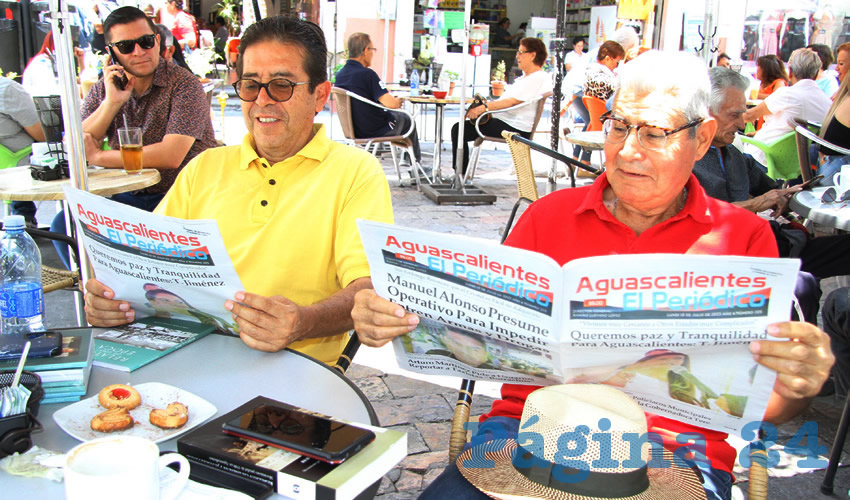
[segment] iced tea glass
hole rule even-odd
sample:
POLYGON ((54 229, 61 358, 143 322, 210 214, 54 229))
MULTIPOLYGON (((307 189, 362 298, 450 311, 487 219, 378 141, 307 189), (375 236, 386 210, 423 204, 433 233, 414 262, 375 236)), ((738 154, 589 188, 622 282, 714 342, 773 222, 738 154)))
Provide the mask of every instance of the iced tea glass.
POLYGON ((125 173, 129 175, 140 174, 143 167, 142 140, 142 129, 138 127, 123 127, 118 129, 119 139, 123 164, 125 173))

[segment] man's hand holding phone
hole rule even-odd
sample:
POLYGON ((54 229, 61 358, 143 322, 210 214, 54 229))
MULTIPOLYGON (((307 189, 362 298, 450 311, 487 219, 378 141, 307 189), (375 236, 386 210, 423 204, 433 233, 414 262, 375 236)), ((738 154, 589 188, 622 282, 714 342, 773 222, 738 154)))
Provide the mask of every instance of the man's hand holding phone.
POLYGON ((105 100, 113 102, 122 105, 128 101, 132 93, 135 77, 126 72, 121 65, 117 64, 108 65, 104 70, 105 100))

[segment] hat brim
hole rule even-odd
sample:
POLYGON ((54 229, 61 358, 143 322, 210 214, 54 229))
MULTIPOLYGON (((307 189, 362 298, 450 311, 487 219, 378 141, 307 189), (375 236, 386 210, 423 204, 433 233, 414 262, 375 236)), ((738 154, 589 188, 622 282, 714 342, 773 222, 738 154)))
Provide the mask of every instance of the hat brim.
MULTIPOLYGON (((511 500, 526 499, 610 500, 610 498, 577 495, 559 490, 533 482, 516 470, 512 464, 512 456, 517 446, 516 440, 501 439, 487 442, 466 451, 457 458, 456 465, 463 476, 475 487, 492 498, 511 500), (494 462, 494 466, 474 466, 476 462, 481 462, 481 456, 494 462), (470 460, 470 467, 463 466, 466 460, 470 460)), ((620 500, 659 500, 702 499, 706 498, 702 484, 693 470, 674 465, 672 453, 664 449, 663 458, 671 462, 671 468, 648 468, 650 487, 636 496, 620 497, 620 500)))

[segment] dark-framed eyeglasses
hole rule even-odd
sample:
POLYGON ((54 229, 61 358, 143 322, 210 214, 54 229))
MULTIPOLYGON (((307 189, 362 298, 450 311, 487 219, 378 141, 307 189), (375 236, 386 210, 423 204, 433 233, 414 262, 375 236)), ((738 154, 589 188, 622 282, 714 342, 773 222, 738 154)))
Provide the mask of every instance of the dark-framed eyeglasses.
POLYGON ((608 111, 599 117, 603 124, 603 131, 606 142, 617 144, 625 142, 632 129, 636 130, 638 141, 642 147, 652 150, 658 150, 663 149, 666 145, 668 136, 696 126, 702 123, 705 120, 702 118, 692 121, 680 127, 673 129, 649 125, 630 125, 622 118, 614 116, 612 112, 608 111))
POLYGON ((295 86, 303 85, 310 82, 296 82, 283 78, 273 79, 266 83, 261 83, 251 79, 241 79, 232 84, 238 96, 242 101, 251 102, 256 101, 259 96, 261 89, 265 88, 267 95, 273 100, 279 102, 284 102, 288 100, 292 97, 295 86))
POLYGON ((156 42, 156 34, 148 34, 133 40, 124 40, 108 44, 109 47, 116 47, 121 54, 129 54, 133 52, 137 43, 143 50, 148 50, 154 47, 156 42))
POLYGON ((850 201, 850 190, 843 192, 839 197, 837 190, 833 187, 829 187, 821 194, 820 200, 824 203, 828 203, 843 202, 850 201))

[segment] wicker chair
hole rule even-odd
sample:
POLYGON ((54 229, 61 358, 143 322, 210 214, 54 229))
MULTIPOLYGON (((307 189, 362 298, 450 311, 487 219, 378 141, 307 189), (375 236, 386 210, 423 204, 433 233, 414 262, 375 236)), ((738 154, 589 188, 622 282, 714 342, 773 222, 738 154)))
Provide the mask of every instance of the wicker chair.
POLYGON ((337 114, 341 124, 345 138, 352 144, 361 145, 368 151, 372 145, 377 145, 381 143, 389 143, 394 165, 399 179, 399 183, 404 185, 395 148, 401 148, 407 151, 419 175, 413 175, 418 190, 421 190, 420 176, 431 184, 431 180, 422 168, 421 164, 415 160, 412 143, 409 137, 415 126, 412 116, 407 111, 400 109, 390 109, 342 88, 333 87, 331 91, 336 104, 337 114), (351 103, 353 99, 386 111, 405 113, 411 117, 411 127, 403 135, 380 137, 361 138, 355 137, 351 103))
POLYGON ((803 181, 807 181, 813 177, 812 160, 809 156, 809 147, 810 141, 829 148, 844 155, 850 155, 850 150, 835 145, 825 140, 812 131, 807 127, 798 124, 795 128, 797 152, 800 169, 803 181))
POLYGON ((532 166, 530 151, 530 146, 517 142, 514 138, 517 134, 513 132, 503 131, 502 135, 510 150, 517 179, 518 199, 513 207, 503 233, 501 242, 503 243, 507 237, 513 224, 514 219, 519 208, 522 202, 532 203, 537 200, 539 196, 532 166))
POLYGON ((470 156, 470 164, 464 177, 464 182, 471 181, 474 176, 475 171, 480 158, 481 148, 485 141, 500 143, 505 143, 505 139, 501 137, 496 137, 486 136, 480 129, 481 120, 493 114, 497 118, 498 113, 502 113, 520 108, 526 106, 536 105, 537 108, 530 134, 529 139, 532 139, 542 116, 547 99, 553 95, 549 92, 544 94, 536 100, 523 102, 520 104, 503 109, 491 111, 487 111, 481 114, 475 122, 475 126, 478 137, 474 140, 473 150, 470 156))

